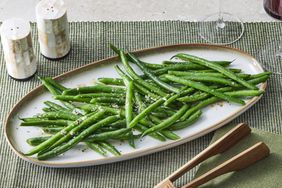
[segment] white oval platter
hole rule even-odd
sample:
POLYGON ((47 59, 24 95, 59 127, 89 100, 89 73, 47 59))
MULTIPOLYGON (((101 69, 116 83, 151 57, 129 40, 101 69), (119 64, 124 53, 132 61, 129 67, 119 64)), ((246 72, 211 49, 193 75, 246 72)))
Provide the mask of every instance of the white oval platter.
MULTIPOLYGON (((134 158, 164 150, 182 144, 211 132, 217 129, 235 118, 248 109, 258 101, 261 97, 255 97, 247 100, 244 106, 222 102, 218 105, 213 105, 203 109, 203 114, 199 121, 187 128, 175 132, 182 138, 176 141, 170 141, 162 142, 152 139, 147 136, 136 142, 136 149, 131 148, 127 143, 113 143, 123 155, 117 157, 113 156, 103 157, 89 149, 85 149, 84 145, 80 144, 62 155, 45 161, 40 161, 33 157, 28 157, 22 154, 33 148, 26 143, 27 138, 43 135, 39 128, 35 127, 19 127, 20 121, 17 117, 29 117, 39 113, 43 106, 43 101, 52 100, 52 96, 41 85, 33 90, 20 100, 12 109, 7 118, 4 129, 6 138, 13 151, 21 158, 29 162, 39 165, 51 167, 77 167, 95 165, 115 162, 134 158)), ((212 60, 235 60, 232 64, 233 68, 241 68, 245 73, 254 74, 263 72, 263 68, 256 59, 244 52, 236 49, 205 44, 178 44, 176 45, 165 46, 136 51, 136 55, 141 59, 147 62, 160 63, 164 60, 167 60, 178 52, 188 53, 212 60)), ((92 63, 61 75, 57 76, 56 80, 68 87, 92 85, 98 77, 119 77, 113 67, 114 64, 121 64, 116 56, 96 62, 92 63)), ((259 86, 263 91, 267 87, 265 82, 259 86)))

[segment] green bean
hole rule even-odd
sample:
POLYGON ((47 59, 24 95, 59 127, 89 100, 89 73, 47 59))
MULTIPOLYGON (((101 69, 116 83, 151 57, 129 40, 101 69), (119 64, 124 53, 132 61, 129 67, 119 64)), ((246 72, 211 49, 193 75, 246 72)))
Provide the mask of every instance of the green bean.
POLYGON ((225 75, 235 81, 236 81, 241 84, 247 88, 252 89, 256 89, 258 88, 248 83, 244 80, 235 75, 234 73, 221 66, 210 62, 206 60, 205 59, 190 55, 186 54, 180 54, 182 53, 175 55, 175 57, 177 57, 181 59, 193 61, 191 62, 210 68, 219 72, 225 75))
POLYGON ((52 127, 54 128, 50 127, 45 127, 41 129, 44 131, 42 132, 49 134, 55 134, 62 130, 64 128, 62 127, 52 127))
MULTIPOLYGON (((159 96, 153 93, 147 89, 143 87, 139 81, 140 80, 133 80, 134 86, 135 88, 136 86, 136 89, 142 92, 142 93, 151 97, 154 99, 158 99, 159 97, 159 96)), ((128 81, 132 81, 132 79, 125 74, 120 68, 118 65, 115 65, 115 68, 118 73, 122 78, 127 80, 128 81)))
MULTIPOLYGON (((206 73, 214 73, 217 71, 210 69, 188 69, 184 66, 180 65, 177 65, 173 66, 168 66, 161 69, 160 69, 153 71, 154 74, 158 76, 168 73, 168 71, 184 71, 189 72, 206 73)), ((231 69, 226 69, 234 73, 240 73, 241 71, 240 69, 236 69, 230 68, 231 69)))
POLYGON ((51 137, 49 136, 46 136, 42 137, 35 137, 27 139, 26 143, 27 142, 30 146, 36 146, 49 139, 51 137))
POLYGON ((176 134, 171 131, 167 130, 162 130, 159 132, 167 138, 171 140, 177 140, 181 138, 182 137, 180 137, 176 134))
POLYGON ((48 112, 53 112, 57 110, 47 107, 45 107, 41 109, 43 110, 41 111, 48 112))
MULTIPOLYGON (((215 97, 211 97, 209 98, 204 100, 200 102, 196 105, 189 109, 180 119, 182 121, 183 121, 193 113, 198 110, 210 104, 212 104, 220 100, 219 98, 215 97)), ((268 78, 270 76, 266 75, 264 76, 263 76, 253 79, 252 79, 247 82, 255 85, 256 85, 260 83, 265 82, 268 78)))
POLYGON ((157 112, 167 114, 167 116, 172 116, 176 111, 177 110, 172 109, 167 106, 160 106, 159 108, 155 109, 155 111, 153 112, 157 112))
POLYGON ((208 94, 210 93, 206 93, 204 92, 199 91, 197 92, 192 95, 179 98, 178 100, 184 102, 188 103, 188 102, 192 103, 190 102, 195 102, 206 98, 212 95, 208 94))
MULTIPOLYGON (((150 115, 149 118, 154 124, 158 124, 162 122, 162 120, 161 120, 155 116, 154 115, 150 115)), ((156 125, 151 125, 153 126, 149 126, 152 127, 156 125)))
POLYGON ((266 76, 267 75, 268 76, 272 74, 272 72, 266 71, 267 72, 263 72, 258 74, 254 74, 249 77, 252 79, 262 77, 262 76, 266 76))
POLYGON ((151 98, 151 99, 156 100, 160 97, 159 96, 153 93, 149 90, 141 85, 139 81, 140 80, 134 80, 133 83, 134 81, 134 86, 145 95, 146 95, 151 98))
MULTIPOLYGON (((160 75, 159 78, 161 81, 166 82, 164 83, 174 84, 174 82, 172 82, 166 78, 164 77, 164 73, 163 75, 160 75)), ((148 81, 150 81, 149 79, 148 81)))
POLYGON ((183 71, 168 71, 168 74, 178 76, 201 76, 199 77, 206 76, 220 77, 224 77, 226 76, 220 73, 210 72, 199 72, 183 71))
POLYGON ((62 104, 70 110, 72 110, 73 113, 78 114, 85 115, 86 113, 85 112, 80 110, 81 109, 76 108, 75 106, 70 103, 65 101, 61 101, 62 104))
POLYGON ((111 124, 111 127, 125 128, 126 126, 126 120, 125 119, 121 119, 111 124))
POLYGON ((123 98, 109 97, 99 97, 91 99, 90 103, 94 104, 102 102, 103 103, 111 103, 120 104, 122 104, 120 105, 125 104, 125 100, 123 98))
MULTIPOLYGON (((39 153, 38 158, 39 160, 43 160, 57 156, 67 151, 73 147, 81 141, 90 135, 96 130, 101 127, 109 124, 119 119, 119 116, 110 116, 106 118, 101 120, 97 123, 94 124, 90 126, 81 132, 80 134, 75 137, 71 136, 75 134, 76 134, 78 130, 79 130, 83 127, 80 127, 80 129, 77 127, 70 131, 70 137, 74 137, 69 140, 67 139, 64 141, 69 141, 65 144, 61 145, 61 144, 65 142, 62 142, 60 145, 56 143, 52 146, 52 150, 46 151, 42 153, 42 152, 39 153), (55 145, 57 146, 55 147, 53 147, 55 145)), ((96 121, 100 118, 95 117, 97 118, 93 121, 96 121)), ((97 115, 99 113, 98 111, 97 115)))
MULTIPOLYGON (((122 137, 131 130, 128 128, 123 128, 118 130, 105 132, 98 134, 96 134, 85 139, 84 140, 85 144, 87 141, 88 143, 98 141, 105 141, 109 139, 126 139, 122 137)), ((27 139, 27 143, 32 146, 36 146, 42 143, 52 137, 50 136, 38 136, 40 137, 35 137, 27 139)), ((127 140, 127 137, 126 138, 127 140)))
MULTIPOLYGON (((226 76, 221 73, 213 72, 196 72, 180 71, 168 71, 168 74, 178 76, 192 76, 203 77, 208 76, 217 77, 221 77, 226 78, 226 76)), ((245 78, 250 78, 250 76, 252 75, 248 74, 237 73, 236 75, 241 78, 247 79, 245 78)))
POLYGON ((55 87, 57 89, 61 91, 62 91, 69 89, 65 87, 54 80, 50 77, 45 77, 45 80, 55 87))
POLYGON ((33 155, 39 152, 40 151, 44 150, 54 143, 69 132, 71 130, 80 124, 84 123, 85 124, 91 124, 91 121, 88 120, 95 112, 88 114, 84 116, 83 116, 66 127, 64 128, 59 132, 54 135, 49 139, 35 147, 31 150, 26 153, 27 156, 33 155))
POLYGON ((178 93, 177 94, 170 97, 165 101, 164 105, 166 106, 175 101, 176 99, 177 101, 179 97, 186 94, 192 93, 194 90, 193 88, 190 88, 186 86, 187 87, 182 88, 184 89, 178 93))
POLYGON ((170 126, 175 122, 186 112, 189 107, 188 105, 183 105, 180 110, 179 110, 172 116, 168 118, 161 123, 153 127, 152 127, 146 131, 142 134, 143 136, 153 132, 165 129, 169 127, 170 126))
POLYGON ((117 130, 120 128, 115 127, 111 127, 109 124, 107 127, 103 127, 99 128, 96 132, 103 133, 104 132, 117 130))
MULTIPOLYGON (((44 86, 49 90, 51 94, 56 95, 61 94, 61 92, 57 90, 53 87, 52 83, 49 83, 48 80, 49 79, 39 78, 44 86)), ((85 112, 78 109, 73 105, 71 103, 62 101, 62 104, 67 108, 69 109, 67 110, 73 110, 73 112, 78 113, 84 115, 85 115, 85 112)))
MULTIPOLYGON (((117 130, 105 132, 97 134, 95 134, 83 140, 86 142, 104 141, 110 139, 118 139, 122 138, 125 134, 129 132, 131 130, 128 128, 122 128, 117 130)), ((35 137, 27 139, 27 143, 32 146, 36 146, 42 143, 52 137, 50 136, 41 136, 39 137, 35 137)), ((52 128, 47 128, 50 129, 54 129, 52 128)), ((61 129, 62 128, 58 129, 61 130, 61 129)), ((57 130, 56 132, 58 132, 57 130)))
MULTIPOLYGON (((167 138, 172 140, 176 140, 180 138, 179 136, 172 132, 168 130, 160 130, 158 134, 162 135, 167 138)), ((140 120, 140 124, 141 124, 147 128, 150 128, 156 126, 154 123, 149 120, 147 119, 149 118, 142 118, 144 119, 140 120)), ((157 118, 153 116, 150 116, 151 119, 156 121, 157 123, 155 124, 158 124, 162 122, 162 121, 157 118)), ((143 131, 143 132, 147 130, 147 129, 143 131)))
MULTIPOLYGON (((127 57, 128 59, 127 53, 122 51, 122 50, 119 49, 115 46, 111 44, 110 43, 110 48, 119 56, 123 63, 124 60, 126 64, 127 63, 129 66, 128 62, 127 57), (123 53, 123 57, 120 56, 120 53, 123 53)), ((132 68, 133 67, 127 66, 125 66, 126 70, 132 78, 133 80, 137 78, 137 80, 141 78, 141 79, 146 77, 146 75, 140 75, 136 74, 132 68)))
POLYGON ((255 90, 236 90, 238 91, 225 92, 225 94, 235 97, 250 96, 258 96, 263 94, 264 92, 265 91, 255 90))
POLYGON ((205 69, 205 67, 199 66, 195 64, 186 64, 188 65, 182 64, 179 64, 175 65, 169 65, 161 69, 159 69, 152 72, 156 75, 161 75, 167 73, 168 71, 175 70, 187 71, 190 70, 196 70, 205 69))
POLYGON ((122 128, 117 130, 105 132, 97 134, 95 134, 86 138, 86 141, 91 142, 98 141, 102 141, 110 139, 116 139, 125 134, 131 131, 131 128, 122 128))
POLYGON ((168 116, 168 114, 164 113, 156 112, 152 112, 152 116, 153 114, 156 118, 157 117, 161 119, 169 117, 168 116))
POLYGON ((162 65, 166 66, 169 65, 182 64, 180 63, 184 64, 188 64, 192 62, 185 61, 187 62, 181 61, 176 61, 168 60, 164 60, 163 62, 162 60, 162 65))
MULTIPOLYGON (((63 129, 64 127, 56 125, 47 125, 43 127, 42 126, 42 130, 44 128, 59 128, 63 129)), ((71 124, 73 121, 70 121, 71 124)))
MULTIPOLYGON (((132 129, 129 128, 120 128, 122 129, 115 130, 99 133, 92 135, 82 141, 92 142, 99 141, 103 141, 111 139, 119 139, 124 138, 122 137, 132 129)), ((28 143, 33 146, 35 146, 47 140, 47 138, 51 138, 51 136, 46 136, 42 137, 37 137, 28 139, 28 143)), ((50 134, 51 131, 51 135, 52 134, 56 133, 62 129, 60 128, 44 128, 43 130, 47 129, 47 131, 46 133, 50 134)))
POLYGON ((105 97, 123 97, 124 95, 125 94, 117 93, 92 93, 88 94, 80 94, 73 97, 82 98, 90 98, 105 97))
POLYGON ((241 69, 231 68, 230 69, 226 69, 228 70, 235 74, 237 73, 241 73, 243 71, 241 69))
POLYGON ((57 95, 53 97, 55 98, 54 99, 62 101, 71 101, 80 102, 84 102, 89 103, 91 100, 91 98, 82 98, 71 95, 57 95))
MULTIPOLYGON (((138 109, 138 113, 140 113, 144 110, 146 109, 146 105, 143 102, 140 96, 136 91, 135 93, 135 98, 137 103, 138 109)), ((144 118, 140 120, 140 122, 143 126, 148 127, 150 127, 155 126, 146 120, 148 119, 147 118, 144 118)), ((155 134, 150 134, 151 137, 155 138, 159 139, 161 142, 162 141, 166 139, 160 139, 158 138, 161 138, 161 134, 157 133, 153 133, 155 134)), ((172 134, 167 133, 166 134, 162 134, 168 136, 167 138, 172 139, 174 139, 178 136, 171 133, 172 134)), ((147 128, 145 129, 143 128, 142 132, 146 131, 147 129, 147 128)))
MULTIPOLYGON (((212 96, 211 95, 207 93, 200 92, 192 95, 179 98, 178 100, 182 102, 195 102, 206 98, 210 96, 212 96)), ((246 81, 249 83, 256 85, 267 80, 268 78, 268 76, 263 76, 256 78, 246 81)), ((228 87, 224 87, 222 88, 215 89, 218 91, 223 92, 231 91, 234 88, 228 87)), ((251 96, 256 96, 260 95, 262 91, 256 91, 258 92, 253 92, 253 95, 251 96)), ((229 95, 230 95, 229 93, 224 93, 229 95)), ((243 96, 247 96, 245 95, 240 95, 243 96)), ((231 94, 232 95, 233 92, 231 92, 231 94)), ((252 89, 251 91, 253 91, 252 89)), ((237 91, 233 91, 235 92, 237 91)))
POLYGON ((143 73, 153 80, 156 84, 163 88, 172 92, 177 93, 179 92, 179 89, 172 86, 164 82, 163 82, 156 76, 152 73, 150 71, 143 63, 132 54, 130 53, 127 54, 133 62, 134 63, 141 69, 143 73))
POLYGON ((120 87, 113 87, 105 85, 98 84, 94 86, 89 86, 81 87, 70 89, 63 91, 63 95, 74 95, 88 93, 102 92, 109 93, 125 93, 125 89, 120 87))
POLYGON ((164 65, 160 64, 155 64, 142 62, 147 68, 155 70, 155 69, 159 69, 164 67, 164 65))
POLYGON ((60 119, 71 120, 73 121, 79 118, 81 116, 70 113, 72 112, 62 111, 55 111, 53 112, 49 112, 42 114, 38 115, 37 117, 41 118, 54 119, 60 119))
POLYGON ((239 73, 235 73, 238 77, 246 80, 246 79, 250 79, 251 75, 249 74, 239 73))
MULTIPOLYGON (((121 135, 116 138, 117 140, 126 141, 128 140, 129 135, 127 134, 123 134, 125 135, 121 135)), ((137 134, 139 135, 133 135, 133 139, 139 139, 141 136, 141 134, 137 134)))
POLYGON ((102 156, 106 156, 108 154, 106 152, 99 144, 95 143, 85 142, 85 143, 89 148, 98 153, 102 155, 102 156))
MULTIPOLYGON (((128 81, 125 79, 124 78, 124 82, 125 84, 127 89, 126 92, 125 110, 125 114, 126 124, 128 128, 129 126, 129 125, 133 118, 133 111, 134 101, 133 97, 134 93, 134 86, 132 81, 128 81)), ((135 148, 135 145, 132 130, 129 134, 129 145, 135 148)))
POLYGON ((123 116, 124 112, 124 110, 123 109, 119 109, 112 107, 98 105, 92 104, 86 104, 80 107, 80 108, 88 112, 98 111, 103 110, 105 110, 113 114, 119 115, 123 116))
POLYGON ((194 88, 211 94, 215 96, 228 101, 237 103, 241 104, 245 104, 246 103, 242 100, 237 98, 232 97, 217 91, 203 84, 195 82, 190 80, 186 80, 172 75, 168 75, 165 77, 173 81, 189 86, 194 88))
POLYGON ((202 108, 209 105, 214 103, 220 100, 220 98, 215 97, 211 97, 209 98, 204 100, 200 102, 194 106, 193 106, 188 110, 186 112, 180 119, 180 121, 182 121, 186 120, 189 116, 197 111, 202 108))
MULTIPOLYGON (((202 70, 191 70, 190 72, 207 73, 218 73, 218 71, 211 69, 204 69, 202 70)), ((242 72, 241 69, 229 68, 228 70, 234 73, 234 74, 238 73, 238 74, 242 72)))
POLYGON ((267 75, 259 77, 249 80, 248 82, 251 84, 256 85, 264 82, 270 77, 267 75))
POLYGON ((134 103, 133 99, 134 91, 134 86, 132 81, 128 82, 125 82, 127 87, 126 95, 125 110, 125 115, 127 127, 129 127, 129 125, 133 118, 133 107, 134 103))
MULTIPOLYGON (((100 111, 93 115, 88 118, 88 122, 84 123, 82 123, 78 125, 67 133, 67 134, 62 137, 56 142, 51 146, 45 150, 42 151, 38 154, 40 155, 43 153, 47 153, 51 150, 57 147, 70 140, 83 129, 86 129, 79 134, 79 135, 83 133, 86 134, 85 131, 87 130, 88 132, 86 133, 90 132, 89 128, 94 126, 94 130, 96 130, 102 126, 106 125, 104 124, 103 124, 106 120, 104 119, 100 121, 98 122, 100 123, 95 123, 99 120, 105 115, 106 111, 100 111)), ((118 116, 109 116, 109 120, 107 119, 107 124, 108 122, 109 121, 112 123, 112 122, 116 121, 117 117, 120 117, 118 116)), ((92 129, 91 130, 92 132, 92 129)))
POLYGON ((194 76, 185 76, 181 77, 181 78, 194 81, 205 82, 211 83, 218 84, 226 85, 234 87, 240 87, 240 85, 235 82, 224 78, 209 76, 202 77, 194 76))
MULTIPOLYGON (((160 130, 160 133, 165 136, 165 137, 169 139, 174 140, 180 139, 180 137, 171 131, 167 130, 160 130)), ((155 124, 159 124, 163 122, 162 121, 156 117, 152 115, 151 114, 150 118, 155 124)), ((149 127, 153 127, 156 125, 152 124, 154 125, 149 125, 149 127)))
MULTIPOLYGON (((157 132, 153 132, 155 133, 151 133, 147 135, 153 138, 163 142, 164 141, 166 140, 164 136, 163 136, 157 132)), ((149 129, 145 126, 141 124, 138 124, 138 126, 135 126, 135 129, 141 132, 142 133, 143 133, 147 130, 149 129)))
MULTIPOLYGON (((211 96, 211 94, 199 91, 197 92, 192 95, 179 98, 178 100, 182 102, 195 102, 206 98, 210 96, 211 96)), ((216 91, 221 92, 229 91, 233 89, 232 87, 225 87, 221 88, 215 89, 216 91)))
MULTIPOLYGON (((192 62, 188 61, 189 62, 185 61, 184 62, 182 61, 179 62, 175 61, 164 61, 162 62, 164 65, 168 65, 181 64, 192 64, 192 62)), ((221 65, 222 66, 227 66, 231 64, 234 60, 232 61, 210 61, 210 62, 221 65)))
POLYGON ((67 111, 69 110, 53 102, 49 101, 45 101, 44 104, 51 108, 56 110, 59 111, 67 111))
POLYGON ((107 142, 99 142, 99 145, 103 148, 111 153, 115 156, 120 156, 121 154, 113 145, 107 142))
POLYGON ((124 83, 122 79, 118 78, 98 78, 98 81, 105 84, 110 85, 124 86, 124 83))
POLYGON ((163 104, 165 100, 162 98, 160 99, 159 99, 150 105, 140 113, 130 122, 129 127, 131 128, 137 125, 139 121, 149 114, 150 113, 157 108, 162 104, 163 104))
POLYGON ((43 119, 41 120, 36 120, 23 122, 19 125, 22 126, 41 126, 52 125, 63 126, 67 126, 71 124, 71 121, 61 120, 47 120, 43 119))
POLYGON ((189 118, 184 121, 181 121, 175 124, 170 127, 169 126, 169 130, 178 130, 183 129, 189 126, 197 121, 200 117, 202 113, 202 111, 198 110, 194 112, 189 118))
POLYGON ((24 118, 20 118, 19 116, 19 119, 25 122, 39 121, 44 120, 49 120, 46 118, 42 118, 34 117, 24 118))
POLYGON ((157 94, 161 96, 166 96, 166 93, 162 91, 154 86, 150 84, 145 81, 137 74, 135 72, 129 64, 125 55, 123 51, 120 51, 119 54, 122 62, 125 68, 128 73, 133 79, 134 80, 138 80, 139 83, 144 87, 157 94))
POLYGON ((146 106, 142 100, 142 99, 139 93, 138 92, 134 92, 135 101, 136 101, 138 109, 138 113, 141 113, 146 107, 146 106))
POLYGON ((56 95, 58 94, 58 91, 48 82, 43 78, 42 77, 38 77, 38 78, 42 83, 48 90, 51 94, 56 95))

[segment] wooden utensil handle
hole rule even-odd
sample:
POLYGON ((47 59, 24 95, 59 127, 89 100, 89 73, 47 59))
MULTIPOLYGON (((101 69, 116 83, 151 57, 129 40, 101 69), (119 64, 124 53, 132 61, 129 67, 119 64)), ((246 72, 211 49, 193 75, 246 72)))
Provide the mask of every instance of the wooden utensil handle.
POLYGON ((269 149, 263 142, 260 142, 242 152, 230 159, 218 166, 199 177, 195 179, 189 183, 183 186, 182 188, 193 188, 198 187, 198 186, 203 184, 216 177, 229 172, 236 171, 243 169, 255 163, 260 160, 264 159, 265 158, 269 155, 270 150, 269 149))
POLYGON ((185 164, 180 168, 168 177, 166 180, 168 179, 172 182, 179 178, 189 170, 208 158, 217 154, 221 153, 225 151, 234 145, 244 137, 249 134, 251 130, 247 125, 246 123, 240 123, 234 128, 228 132, 222 137, 208 147, 196 156, 191 160, 185 164))

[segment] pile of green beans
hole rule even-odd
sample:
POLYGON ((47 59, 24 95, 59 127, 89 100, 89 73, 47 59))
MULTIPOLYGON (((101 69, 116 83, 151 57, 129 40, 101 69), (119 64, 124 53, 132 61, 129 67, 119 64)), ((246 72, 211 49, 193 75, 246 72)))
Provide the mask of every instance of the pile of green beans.
POLYGON ((39 160, 46 160, 60 155, 81 143, 93 151, 103 156, 113 155, 117 156, 122 154, 112 143, 119 141, 127 141, 131 147, 136 148, 135 141, 147 135, 158 142, 181 139, 176 132, 193 124, 203 116, 202 109, 211 104, 222 101, 244 105, 247 99, 251 97, 262 95, 264 91, 259 90, 257 85, 266 81, 270 77, 271 71, 253 75, 244 73, 239 69, 232 68, 233 61, 210 61, 206 59, 183 53, 176 54, 173 58, 178 58, 177 61, 164 61, 160 64, 148 63, 140 60, 132 53, 123 51, 111 45, 111 47, 119 56, 123 66, 115 65, 115 69, 121 78, 99 78, 95 85, 73 88, 66 87, 49 77, 39 78, 46 89, 50 91, 56 101, 46 101, 41 113, 35 116, 22 118, 21 126, 36 126, 42 129, 44 136, 28 138, 27 143, 34 148, 24 154, 30 156, 36 155, 39 160), (131 64, 136 64, 143 74, 138 74, 131 64))

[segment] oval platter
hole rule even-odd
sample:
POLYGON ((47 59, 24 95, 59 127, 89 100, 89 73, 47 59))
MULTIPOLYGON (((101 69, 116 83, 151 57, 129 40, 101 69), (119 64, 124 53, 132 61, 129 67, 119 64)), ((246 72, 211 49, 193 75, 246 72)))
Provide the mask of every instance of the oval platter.
MULTIPOLYGON (((113 143, 123 155, 117 157, 113 156, 103 157, 89 149, 85 149, 84 144, 79 144, 75 147, 64 154, 54 158, 44 161, 37 160, 35 157, 28 157, 22 154, 33 148, 25 142, 28 138, 42 135, 41 129, 34 127, 19 127, 20 121, 17 117, 29 117, 39 113, 43 106, 43 101, 49 100, 53 100, 51 94, 47 92, 43 86, 41 85, 30 92, 25 96, 13 107, 6 120, 4 130, 7 141, 14 152, 21 158, 29 162, 39 165, 51 167, 77 167, 104 164, 138 157, 174 147, 192 140, 215 130, 232 120, 248 109, 258 101, 261 97, 254 97, 247 100, 244 106, 222 102, 220 104, 209 106, 203 109, 203 115, 196 123, 186 128, 175 132, 182 138, 178 140, 162 142, 154 140, 147 136, 141 139, 136 141, 136 149, 131 148, 127 143, 113 143)), ((178 52, 188 53, 212 60, 235 60, 232 64, 232 68, 238 68, 242 69, 244 73, 255 74, 260 73, 264 71, 262 67, 257 60, 250 55, 240 50, 228 47, 217 46, 205 44, 179 44, 167 46, 157 47, 136 51, 135 54, 141 59, 147 62, 160 63, 164 60, 167 60, 178 52)), ((98 77, 119 77, 114 69, 113 65, 117 64, 121 64, 116 56, 94 62, 58 76, 54 79, 67 87, 85 86, 93 84, 98 77)), ((262 91, 266 89, 266 83, 258 85, 262 91)))

